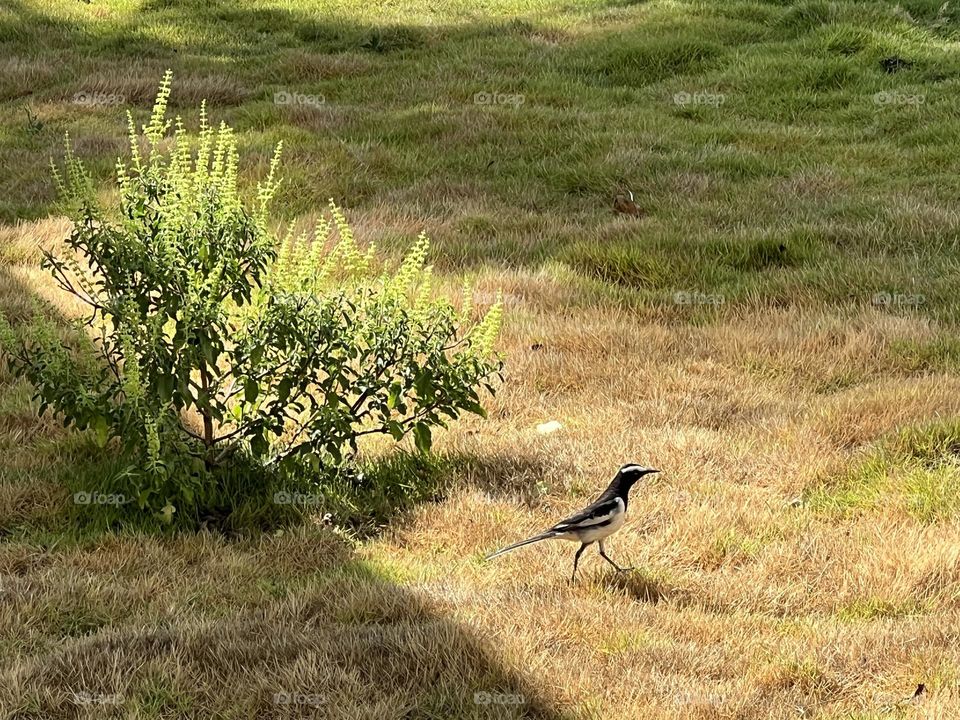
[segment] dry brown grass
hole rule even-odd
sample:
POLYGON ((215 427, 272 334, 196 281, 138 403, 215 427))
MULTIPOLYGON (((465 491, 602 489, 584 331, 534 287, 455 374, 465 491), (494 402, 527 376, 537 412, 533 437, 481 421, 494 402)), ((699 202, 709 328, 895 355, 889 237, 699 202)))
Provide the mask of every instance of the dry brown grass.
MULTIPOLYGON (((477 425, 476 434, 449 439, 450 450, 476 456, 516 455, 527 459, 548 484, 549 494, 527 506, 478 490, 419 513, 417 521, 365 551, 433 577, 437 565, 454 564, 441 572, 455 617, 482 628, 515 667, 550 668, 549 681, 565 707, 595 708, 603 717, 870 717, 932 677, 952 683, 958 657, 955 643, 960 595, 956 518, 928 526, 889 503, 845 522, 815 513, 792 500, 858 459, 865 449, 898 427, 956 415, 960 407, 956 377, 897 375, 883 360, 893 340, 928 334, 925 324, 868 312, 852 320, 787 311, 699 328, 638 324, 625 314, 598 311, 564 318, 536 306, 508 326, 510 380, 493 413, 497 422, 477 425), (477 561, 483 552, 548 525, 599 489, 617 464, 628 459, 664 467, 663 479, 634 491, 633 526, 611 541, 617 557, 641 568, 635 575, 616 577, 590 552, 584 584, 567 586, 573 547, 562 543, 523 549, 486 566, 477 561), (558 418, 566 427, 554 436, 537 436, 535 423, 558 418), (841 390, 824 394, 820 384, 834 375, 855 378, 841 390), (757 374, 756 367, 791 367, 793 373, 757 374), (530 338, 539 338, 545 347, 530 351, 530 338)), ((948 717, 960 708, 955 697, 936 696, 917 717, 948 717)), ((535 282, 524 296, 551 295, 535 282)), ((466 476, 481 488, 488 480, 466 476)))
POLYGON ((35 267, 42 257, 42 248, 51 249, 60 243, 69 231, 70 225, 66 218, 57 217, 36 221, 23 221, 11 226, 0 226, 0 265, 24 265, 35 267))
POLYGON ((0 77, 3 81, 0 85, 0 98, 5 100, 29 95, 39 82, 47 80, 55 74, 56 68, 52 63, 38 58, 18 57, 5 57, 0 63, 0 77))
MULTIPOLYGON (((16 659, 4 665, 0 707, 22 710, 22 717, 105 717, 157 705, 191 716, 324 717, 441 717, 820 718, 955 717, 960 701, 953 693, 960 661, 960 562, 957 517, 926 522, 887 498, 850 516, 818 511, 800 498, 832 484, 894 429, 960 413, 960 380, 952 376, 908 373, 889 359, 892 342, 931 336, 928 322, 867 310, 854 317, 797 309, 729 317, 705 326, 639 320, 630 312, 600 308, 556 312, 572 300, 570 286, 543 273, 487 272, 478 279, 478 293, 501 287, 513 304, 503 340, 510 374, 486 421, 466 421, 438 439, 441 451, 461 458, 453 482, 462 490, 441 503, 423 507, 378 538, 352 548, 320 525, 257 540, 229 540, 206 534, 169 539, 118 537, 61 549, 13 542, 0 545, 2 647, 16 659), (638 570, 617 576, 588 551, 578 585, 567 583, 573 545, 559 543, 527 547, 487 565, 483 553, 544 526, 588 500, 624 460, 650 463, 665 470, 655 481, 634 489, 630 524, 609 543, 612 556, 638 570), (475 692, 497 693, 520 704, 475 704, 475 692), (536 424, 556 418, 564 429, 547 436, 536 433, 536 424), (297 705, 276 705, 277 692, 299 693, 297 705), (929 687, 926 699, 905 701, 920 681, 929 687)), ((29 508, 57 502, 56 487, 5 485, 0 502, 5 519, 29 517, 29 508)), ((47 293, 37 274, 20 267, 13 272, 30 292, 47 293)))
POLYGON ((280 72, 284 77, 303 78, 313 82, 324 79, 356 76, 371 72, 374 64, 367 59, 360 56, 350 55, 332 55, 299 50, 287 52, 283 59, 280 72))

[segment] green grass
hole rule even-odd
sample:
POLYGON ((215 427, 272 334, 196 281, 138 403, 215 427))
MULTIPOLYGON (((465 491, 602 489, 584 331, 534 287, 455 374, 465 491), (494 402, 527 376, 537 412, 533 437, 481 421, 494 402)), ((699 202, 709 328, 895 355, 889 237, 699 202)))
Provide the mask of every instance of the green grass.
POLYGON ((929 371, 954 372, 960 369, 960 338, 954 335, 945 333, 933 339, 924 342, 910 341, 900 341, 894 345, 893 350, 896 356, 910 369, 914 371, 924 370, 929 371))
MULTIPOLYGON (((285 186, 276 204, 290 221, 316 212, 332 196, 354 213, 389 205, 411 206, 435 240, 438 263, 447 270, 484 262, 537 267, 558 259, 584 275, 626 286, 636 305, 658 305, 675 290, 721 293, 732 308, 739 304, 828 303, 869 305, 876 292, 922 295, 922 302, 890 310, 928 315, 952 324, 957 313, 958 241, 955 106, 960 96, 953 10, 934 3, 808 2, 791 6, 761 2, 526 5, 515 0, 474 5, 448 1, 437 16, 419 6, 371 8, 359 3, 114 2, 105 7, 16 0, 0 14, 0 42, 8 67, 0 82, 0 150, 5 158, 0 220, 46 216, 54 199, 46 162, 69 130, 95 174, 105 179, 122 147, 124 109, 131 104, 142 118, 164 68, 175 70, 174 105, 187 109, 207 98, 214 116, 239 128, 248 181, 263 172, 275 142, 285 140, 285 186), (636 224, 613 222, 610 206, 614 193, 632 188, 648 215, 636 224), (276 105, 277 92, 323 99, 315 105, 276 105), (476 94, 523 96, 522 104, 476 104, 476 94), (120 104, 78 105, 71 101, 78 92, 101 98, 123 96, 120 104), (677 93, 723 97, 720 103, 675 103, 677 93)), ((388 246, 400 239, 387 217, 379 234, 388 246)))
POLYGON ((814 510, 845 515, 891 507, 896 508, 923 523, 930 523, 955 518, 960 511, 960 422, 948 421, 915 428, 906 428, 888 438, 865 460, 844 473, 841 477, 832 479, 812 490, 807 499, 814 510))
POLYGON ((865 598, 838 609, 837 614, 841 619, 852 622, 870 620, 878 618, 897 618, 920 614, 923 610, 914 602, 908 602, 899 605, 889 601, 878 598, 865 598))

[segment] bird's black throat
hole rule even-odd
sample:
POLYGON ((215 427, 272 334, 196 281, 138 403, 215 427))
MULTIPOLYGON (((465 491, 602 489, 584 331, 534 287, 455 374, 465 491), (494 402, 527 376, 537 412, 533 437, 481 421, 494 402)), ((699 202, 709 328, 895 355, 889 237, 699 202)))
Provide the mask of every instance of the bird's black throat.
POLYGON ((636 482, 636 479, 617 475, 598 499, 598 501, 609 500, 616 498, 621 498, 625 511, 628 503, 630 490, 636 482))

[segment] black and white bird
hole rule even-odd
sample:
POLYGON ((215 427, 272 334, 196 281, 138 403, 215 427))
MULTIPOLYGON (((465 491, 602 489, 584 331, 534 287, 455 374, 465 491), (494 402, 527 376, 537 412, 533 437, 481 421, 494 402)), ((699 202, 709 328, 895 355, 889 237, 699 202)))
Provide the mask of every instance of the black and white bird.
POLYGON ((660 471, 636 464, 628 464, 621 467, 608 487, 596 500, 581 511, 567 518, 541 533, 503 548, 488 556, 487 561, 520 547, 545 540, 557 539, 581 542, 581 544, 575 555, 573 573, 571 583, 575 580, 578 563, 582 553, 590 544, 598 543, 600 555, 619 571, 626 571, 605 554, 604 541, 623 526, 626 516, 629 492, 635 483, 645 476, 660 471))

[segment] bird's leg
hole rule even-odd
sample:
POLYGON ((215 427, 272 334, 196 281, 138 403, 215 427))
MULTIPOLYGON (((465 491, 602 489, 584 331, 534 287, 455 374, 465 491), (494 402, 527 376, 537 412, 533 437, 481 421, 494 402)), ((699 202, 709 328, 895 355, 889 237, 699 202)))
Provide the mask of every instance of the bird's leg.
POLYGON ((601 556, 608 562, 615 567, 618 572, 622 572, 627 571, 633 568, 624 568, 620 566, 610 558, 606 554, 604 548, 603 542, 599 542, 599 551, 601 556))
POLYGON ((573 574, 571 578, 571 583, 575 582, 576 573, 578 564, 580 557, 584 550, 588 547, 589 543, 582 543, 580 547, 577 551, 575 555, 574 563, 573 574))

